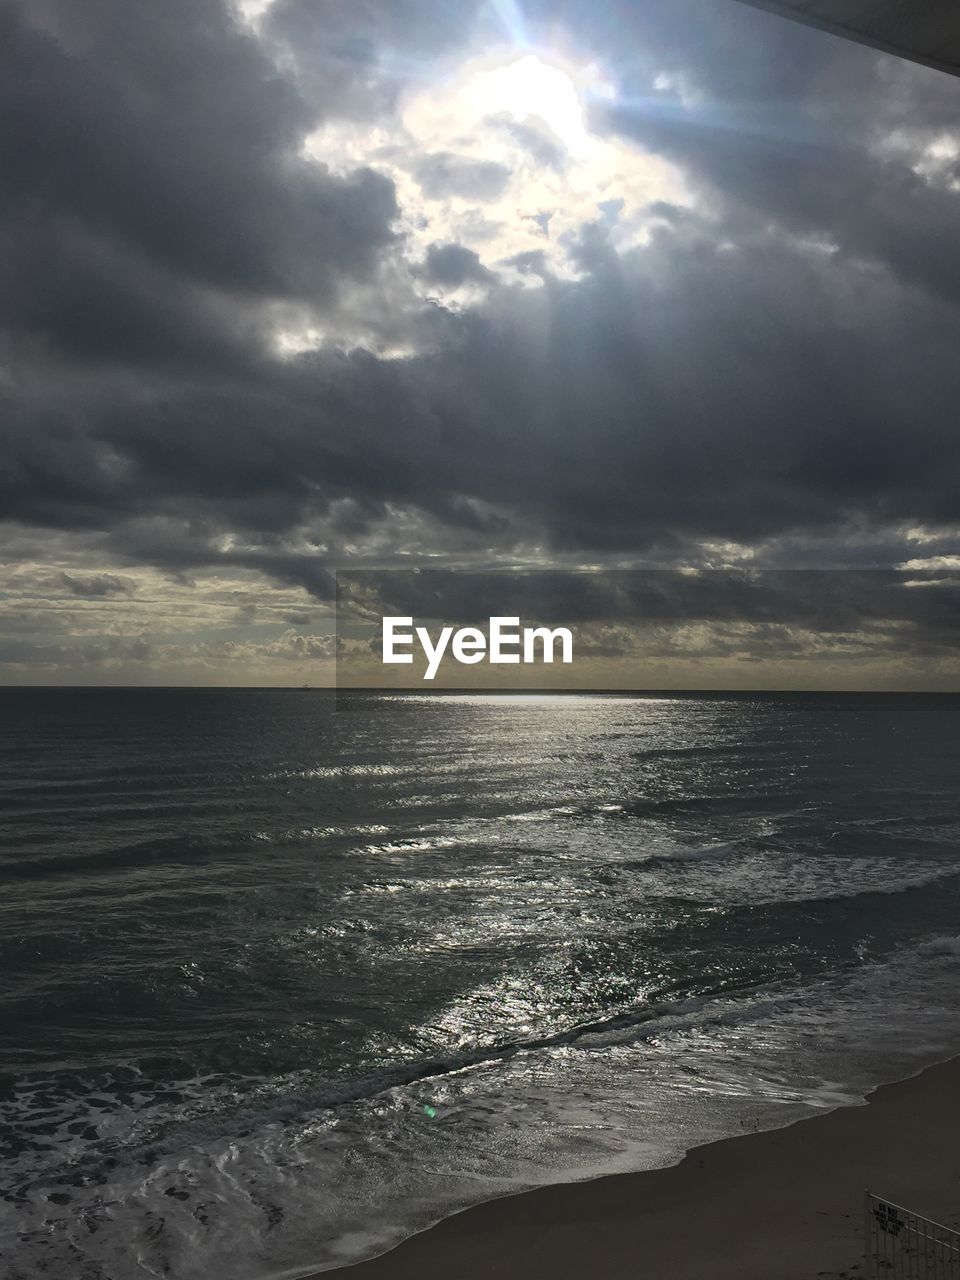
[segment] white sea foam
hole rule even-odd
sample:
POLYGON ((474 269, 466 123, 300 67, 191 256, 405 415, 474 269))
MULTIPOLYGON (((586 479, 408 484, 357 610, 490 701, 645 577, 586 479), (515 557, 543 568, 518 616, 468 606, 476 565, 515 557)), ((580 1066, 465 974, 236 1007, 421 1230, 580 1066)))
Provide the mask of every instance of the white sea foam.
POLYGON ((919 951, 926 956, 960 956, 960 936, 942 936, 921 944, 919 951))
MULTIPOLYGON (((77 1139, 69 1133, 69 1107, 61 1115, 59 1163, 81 1177, 35 1177, 21 1192, 16 1217, 28 1246, 9 1271, 12 1280, 33 1280, 44 1272, 123 1278, 143 1273, 198 1280, 214 1272, 245 1280, 306 1274, 381 1251, 404 1235, 477 1200, 559 1180, 672 1163, 691 1144, 750 1129, 778 1125, 814 1110, 855 1103, 879 1078, 911 1074, 922 1061, 956 1050, 959 995, 952 980, 933 985, 923 966, 931 957, 960 952, 960 938, 935 938, 882 964, 868 965, 843 979, 661 1004, 607 1029, 599 1027, 462 1064, 436 1062, 406 1084, 388 1074, 320 1095, 297 1091, 295 1079, 270 1082, 275 1104, 239 1117, 225 1134, 221 1117, 202 1118, 218 1082, 202 1079, 175 1082, 186 1126, 113 1164, 77 1161, 77 1139), (898 1054, 878 1069, 879 1049, 890 1050, 890 1029, 898 1054), (127 1246, 135 1240, 141 1270, 135 1272, 127 1246)), ((121 1096, 103 1092, 103 1115, 117 1107, 121 1096)), ((36 1094, 23 1094, 22 1105, 35 1114, 36 1094)))
POLYGON ((356 762, 332 765, 318 764, 313 766, 274 770, 266 775, 267 780, 273 781, 294 780, 319 780, 358 777, 370 778, 385 777, 393 777, 409 771, 409 767, 396 764, 356 762))

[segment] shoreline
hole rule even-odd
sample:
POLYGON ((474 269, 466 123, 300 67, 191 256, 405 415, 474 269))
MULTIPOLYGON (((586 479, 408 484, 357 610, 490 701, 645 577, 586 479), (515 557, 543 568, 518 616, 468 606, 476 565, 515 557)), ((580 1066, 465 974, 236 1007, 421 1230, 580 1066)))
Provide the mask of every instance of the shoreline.
POLYGON ((302 1277, 307 1280, 333 1275, 355 1280, 473 1280, 522 1277, 526 1280, 577 1280, 590 1275, 633 1280, 645 1275, 672 1280, 789 1280, 864 1276, 862 1196, 865 1188, 949 1227, 960 1228, 960 1158, 955 1139, 960 1112, 960 1056, 927 1067, 905 1080, 877 1086, 860 1105, 845 1105, 768 1130, 729 1137, 690 1149, 679 1163, 663 1168, 545 1186, 470 1206, 373 1258, 302 1277))

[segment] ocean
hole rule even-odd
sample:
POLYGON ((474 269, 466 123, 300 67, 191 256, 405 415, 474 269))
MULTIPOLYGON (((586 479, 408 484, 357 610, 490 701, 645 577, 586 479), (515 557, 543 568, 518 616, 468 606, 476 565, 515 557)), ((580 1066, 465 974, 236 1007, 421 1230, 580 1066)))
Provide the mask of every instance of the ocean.
POLYGON ((945 695, 756 695, 424 696, 296 690, 1 690, 0 788, 1 1257, 9 1279, 292 1278, 370 1255, 468 1204, 548 1182, 670 1164, 692 1145, 860 1100, 869 1088, 960 1050, 960 697, 945 695))

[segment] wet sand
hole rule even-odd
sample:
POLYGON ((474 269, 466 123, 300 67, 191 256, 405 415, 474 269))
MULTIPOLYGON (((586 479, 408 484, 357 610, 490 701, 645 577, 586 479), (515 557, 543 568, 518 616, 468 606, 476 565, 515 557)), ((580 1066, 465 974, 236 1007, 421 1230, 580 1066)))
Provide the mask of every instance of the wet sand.
POLYGON ((376 1259, 335 1271, 346 1280, 465 1280, 508 1277, 526 1280, 643 1280, 814 1280, 818 1277, 863 1277, 863 1188, 954 1228, 960 1226, 960 1058, 930 1068, 911 1080, 878 1088, 866 1104, 815 1115, 782 1129, 727 1139, 692 1150, 678 1166, 544 1188, 476 1206, 444 1221, 376 1259))

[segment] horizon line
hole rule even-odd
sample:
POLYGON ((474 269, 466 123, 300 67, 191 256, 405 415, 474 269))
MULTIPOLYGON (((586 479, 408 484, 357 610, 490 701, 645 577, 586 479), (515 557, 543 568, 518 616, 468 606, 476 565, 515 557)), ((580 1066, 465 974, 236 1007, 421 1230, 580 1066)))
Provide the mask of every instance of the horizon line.
POLYGON ((478 688, 469 686, 445 687, 411 687, 311 685, 307 684, 271 685, 109 684, 17 684, 0 682, 0 691, 162 691, 297 692, 344 694, 354 693, 428 696, 459 695, 576 696, 592 695, 631 696, 732 694, 759 695, 807 694, 822 695, 960 696, 960 688, 933 689, 927 688, 836 688, 760 687, 754 688, 715 686, 707 687, 673 686, 619 688, 574 688, 552 687, 535 688, 497 687, 478 688))

